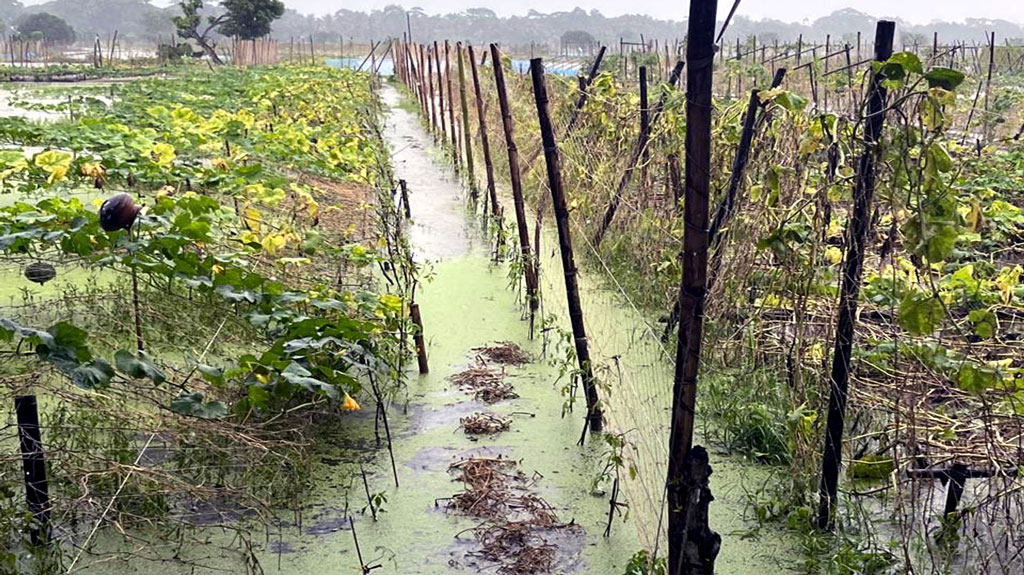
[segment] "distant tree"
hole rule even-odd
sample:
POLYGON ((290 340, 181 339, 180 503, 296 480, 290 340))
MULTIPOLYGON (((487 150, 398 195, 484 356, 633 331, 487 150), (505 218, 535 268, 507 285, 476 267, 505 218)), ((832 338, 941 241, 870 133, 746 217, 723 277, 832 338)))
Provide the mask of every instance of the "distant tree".
POLYGON ((227 17, 219 26, 218 31, 226 36, 234 36, 243 39, 253 39, 267 36, 270 32, 273 21, 281 17, 285 11, 285 4, 280 0, 223 0, 221 5, 226 12, 227 17))
POLYGON ((182 0, 179 4, 182 14, 171 19, 174 23, 178 36, 184 39, 195 41, 213 62, 222 65, 222 61, 216 52, 215 44, 209 36, 212 31, 223 23, 227 18, 227 14, 222 14, 218 16, 208 16, 206 28, 200 31, 203 21, 200 12, 203 8, 203 0, 182 0))
POLYGON ((596 41, 591 33, 581 30, 570 30, 561 35, 562 51, 570 50, 575 51, 584 50, 588 50, 593 47, 596 41))
POLYGON ((285 9, 282 0, 225 0, 221 3, 222 13, 208 16, 204 27, 201 12, 204 7, 203 0, 181 0, 179 4, 182 14, 172 19, 180 38, 194 40, 214 63, 222 64, 222 60, 216 52, 215 43, 209 36, 215 31, 226 36, 235 36, 244 39, 260 38, 269 34, 272 22, 284 14, 285 9))
POLYGON ((18 35, 25 38, 34 38, 41 39, 48 43, 59 45, 65 45, 72 44, 75 40, 75 31, 65 20, 48 13, 40 12, 27 15, 18 20, 16 27, 18 35))

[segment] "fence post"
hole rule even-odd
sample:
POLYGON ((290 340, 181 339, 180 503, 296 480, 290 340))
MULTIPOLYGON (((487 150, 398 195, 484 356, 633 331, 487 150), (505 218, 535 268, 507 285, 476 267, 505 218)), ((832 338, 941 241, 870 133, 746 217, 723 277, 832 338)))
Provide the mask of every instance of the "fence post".
POLYGON ((410 306, 410 317, 415 327, 414 340, 417 354, 418 370, 421 375, 429 373, 424 337, 424 330, 419 305, 413 302, 410 306))
POLYGON ((478 196, 477 183, 475 178, 470 119, 466 86, 466 82, 463 47, 461 42, 457 42, 456 46, 459 81, 460 108, 462 119, 462 139, 466 165, 467 177, 469 182, 471 198, 475 200, 478 196))
POLYGON ((437 134, 437 119, 434 92, 433 69, 433 61, 431 57, 429 44, 426 48, 426 62, 428 95, 430 111, 430 122, 431 130, 436 142, 437 134))
MULTIPOLYGON (((646 65, 639 68, 640 126, 641 133, 650 133, 650 113, 648 101, 648 77, 646 65)), ((645 198, 648 182, 648 167, 649 151, 646 145, 642 152, 640 160, 641 168, 640 186, 644 191, 645 198)))
POLYGON ((493 165, 491 156, 487 130, 485 108, 479 78, 477 63, 472 45, 467 45, 468 54, 474 87, 479 124, 479 135, 481 139, 482 151, 485 168, 487 190, 490 200, 492 213, 496 218, 499 212, 497 199, 493 165))
POLYGON ((31 530, 32 545, 39 545, 49 539, 49 518, 50 508, 46 472, 45 457, 43 449, 36 396, 32 395, 15 397, 15 407, 26 491, 26 498, 29 509, 34 517, 35 523, 31 530))
POLYGON ((668 508, 669 573, 676 575, 712 574, 722 538, 709 527, 708 507, 713 499, 708 484, 711 471, 707 450, 693 444, 693 437, 708 265, 708 230, 711 166, 711 136, 714 42, 717 0, 692 0, 690 6, 688 25, 686 102, 684 232, 681 260, 682 274, 679 291, 680 325, 676 352, 666 485, 668 508))
POLYGON ((559 241, 559 249, 561 257, 574 342, 587 404, 587 416, 583 434, 580 439, 581 445, 588 428, 594 433, 600 432, 603 425, 602 411, 599 405, 597 390, 591 363, 577 280, 577 270, 573 255, 568 210, 561 179, 559 154, 549 113, 547 90, 542 59, 535 58, 530 61, 533 85, 552 201, 559 241))
POLYGON ((518 148, 514 138, 514 124, 508 99, 503 67, 498 46, 492 43, 490 47, 498 98, 507 150, 511 184, 523 265, 530 313, 530 337, 533 337, 534 318, 539 305, 537 294, 538 281, 536 263, 532 256, 522 188, 518 148))
MULTIPOLYGON (((863 140, 864 150, 858 161, 853 196, 853 208, 848 229, 847 248, 841 286, 830 384, 830 395, 819 494, 817 525, 820 530, 832 530, 834 523, 846 406, 858 298, 875 184, 875 160, 884 122, 887 91, 882 82, 883 78, 879 73, 874 73, 872 78, 863 140)), ((895 23, 890 21, 879 21, 876 28, 874 49, 876 61, 886 61, 891 57, 895 23)))
POLYGON ((451 129, 451 139, 452 153, 454 160, 453 165, 457 174, 461 167, 461 154, 459 146, 459 138, 457 132, 457 126, 455 120, 454 109, 455 105, 454 94, 452 87, 451 71, 450 48, 449 41, 445 39, 445 72, 448 96, 449 114, 449 122, 451 129))
POLYGON ((442 144, 446 141, 448 132, 446 125, 445 114, 445 108, 444 89, 441 84, 442 80, 442 72, 440 60, 440 52, 438 42, 435 40, 433 44, 434 52, 435 67, 437 71, 437 79, 438 97, 437 97, 440 120, 441 132, 441 140, 442 144))

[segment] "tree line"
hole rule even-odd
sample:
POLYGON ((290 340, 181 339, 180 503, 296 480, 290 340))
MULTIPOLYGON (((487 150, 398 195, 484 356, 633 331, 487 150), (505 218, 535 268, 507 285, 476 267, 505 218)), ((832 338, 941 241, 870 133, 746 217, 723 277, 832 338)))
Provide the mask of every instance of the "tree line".
MULTIPOLYGON (((586 32, 598 42, 613 45, 621 39, 632 42, 648 39, 681 39, 685 36, 686 20, 665 20, 643 15, 606 16, 597 10, 577 9, 547 14, 532 10, 520 15, 500 17, 487 8, 471 8, 457 13, 429 14, 418 8, 405 8, 397 4, 370 11, 341 10, 321 16, 302 14, 288 7, 285 0, 279 18, 272 22, 269 32, 272 37, 283 40, 313 36, 318 42, 336 42, 341 37, 359 42, 390 37, 399 37, 411 27, 414 40, 459 39, 475 43, 494 42, 523 45, 533 42, 558 46, 563 34, 569 31, 586 32)), ((75 32, 78 40, 89 41, 97 35, 107 37, 116 29, 124 41, 144 43, 168 42, 176 33, 175 19, 183 17, 183 6, 177 3, 161 9, 145 0, 53 0, 29 6, 18 0, 0 0, 0 24, 8 35, 21 20, 33 13, 48 13, 63 19, 75 32)), ((791 23, 773 19, 755 20, 738 15, 730 25, 727 38, 758 36, 760 42, 791 41, 802 35, 805 40, 823 40, 827 34, 836 40, 854 38, 859 30, 866 39, 872 37, 876 17, 847 7, 808 23, 791 23)), ((964 41, 985 42, 987 32, 996 32, 998 38, 1024 41, 1024 25, 1003 20, 969 19, 961 23, 937 22, 921 26, 900 22, 902 42, 930 44, 933 32, 937 32, 941 42, 964 41)), ((253 0, 208 0, 196 12, 206 28, 210 18, 222 16, 230 5, 259 4, 253 0)), ((232 32, 216 26, 208 32, 213 39, 232 32)))

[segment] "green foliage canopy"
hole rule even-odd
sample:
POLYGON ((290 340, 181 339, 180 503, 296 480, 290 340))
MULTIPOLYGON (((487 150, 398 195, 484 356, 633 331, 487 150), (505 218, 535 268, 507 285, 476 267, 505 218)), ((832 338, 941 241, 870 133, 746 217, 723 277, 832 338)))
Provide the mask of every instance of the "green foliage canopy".
POLYGON ((20 19, 16 27, 18 34, 24 38, 40 38, 51 44, 66 45, 74 43, 76 35, 74 29, 64 20, 52 14, 41 12, 28 15, 20 19))

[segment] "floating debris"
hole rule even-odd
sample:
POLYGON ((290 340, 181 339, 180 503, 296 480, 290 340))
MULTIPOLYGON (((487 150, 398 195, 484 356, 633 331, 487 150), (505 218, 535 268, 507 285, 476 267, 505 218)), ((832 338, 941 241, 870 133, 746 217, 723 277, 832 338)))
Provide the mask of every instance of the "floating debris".
POLYGON ((449 499, 448 509, 486 520, 483 524, 469 530, 478 542, 479 549, 469 554, 497 564, 499 575, 530 575, 550 571, 555 567, 557 547, 543 537, 558 530, 582 530, 576 523, 561 524, 551 505, 541 497, 529 491, 530 484, 524 474, 518 470, 516 462, 505 458, 487 458, 475 457, 453 463, 448 471, 457 473, 457 479, 466 484, 466 489, 449 499))
POLYGON ((494 363, 509 365, 520 365, 533 362, 530 354, 523 349, 516 343, 508 341, 503 341, 491 346, 473 348, 474 351, 487 360, 494 363))
POLYGON ((488 413, 476 413, 460 419, 460 424, 464 432, 471 435, 480 435, 500 433, 509 430, 512 420, 488 413))
POLYGON ((504 400, 519 398, 513 386, 505 381, 505 372, 482 365, 478 365, 456 374, 448 379, 461 388, 470 390, 474 392, 474 398, 489 404, 504 400))

